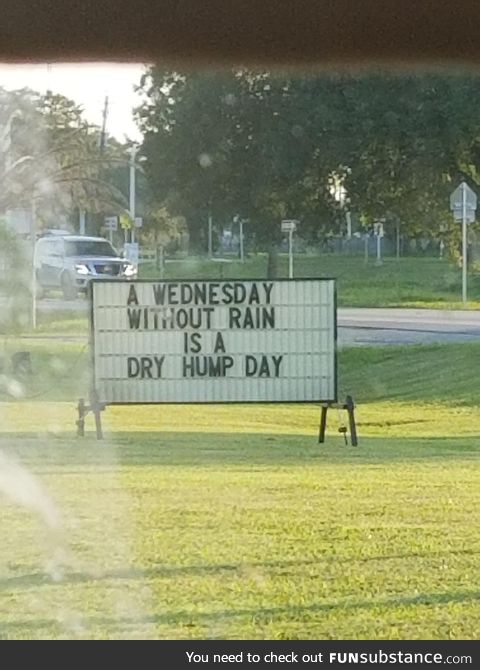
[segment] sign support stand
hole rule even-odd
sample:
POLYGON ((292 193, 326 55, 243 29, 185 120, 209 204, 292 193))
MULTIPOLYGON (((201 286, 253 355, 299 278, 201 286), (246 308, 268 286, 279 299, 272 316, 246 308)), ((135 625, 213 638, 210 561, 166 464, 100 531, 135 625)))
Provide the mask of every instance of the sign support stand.
POLYGON ((77 405, 78 417, 76 422, 77 430, 77 437, 85 437, 85 417, 91 412, 94 414, 97 440, 103 440, 103 433, 101 419, 101 412, 105 409, 106 405, 99 402, 96 393, 93 391, 90 405, 86 404, 84 399, 80 398, 77 405))
MULTIPOLYGON (((356 427, 355 412, 354 413, 355 407, 353 399, 351 395, 347 395, 346 398, 345 403, 329 403, 321 405, 321 410, 318 443, 324 443, 325 439, 327 416, 327 412, 329 408, 336 409, 342 409, 347 411, 349 422, 349 428, 351 444, 353 446, 358 446, 358 439, 356 427)), ((340 427, 339 431, 345 435, 345 440, 347 440, 346 433, 346 429, 340 427)))

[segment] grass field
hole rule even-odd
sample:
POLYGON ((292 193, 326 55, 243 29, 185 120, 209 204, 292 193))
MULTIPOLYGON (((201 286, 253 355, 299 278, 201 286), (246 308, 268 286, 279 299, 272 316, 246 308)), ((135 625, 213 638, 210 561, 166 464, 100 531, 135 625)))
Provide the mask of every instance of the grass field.
MULTIPOLYGON (((437 258, 425 257, 406 257, 399 260, 387 258, 382 266, 376 267, 372 261, 367 265, 360 256, 326 254, 319 256, 297 255, 294 261, 294 277, 336 277, 338 281, 339 304, 343 306, 366 307, 393 307, 397 306, 412 307, 465 308, 461 301, 461 269, 437 258)), ((224 264, 217 260, 189 259, 167 263, 165 267, 165 279, 264 278, 267 271, 267 258, 265 254, 253 255, 243 264, 236 260, 224 264)), ((480 276, 474 275, 469 278, 469 308, 480 308, 480 276)), ((157 278, 159 273, 153 265, 140 265, 140 277, 145 278, 157 278)), ((278 277, 288 277, 288 256, 279 255, 278 277)))
POLYGON ((0 399, 0 498, 3 536, 0 551, 0 636, 6 638, 117 638, 418 639, 477 638, 480 633, 480 591, 476 582, 480 549, 480 423, 478 378, 473 362, 479 359, 480 344, 345 350, 340 355, 341 393, 352 392, 357 400, 360 448, 345 447, 338 432, 339 416, 331 411, 327 445, 316 444, 319 410, 313 406, 191 406, 108 408, 104 415, 106 440, 94 441, 91 418, 86 439, 75 438, 75 402, 87 386, 87 353, 80 342, 60 343, 38 337, 30 347, 34 374, 20 379, 21 387, 9 387, 5 374, 0 399))

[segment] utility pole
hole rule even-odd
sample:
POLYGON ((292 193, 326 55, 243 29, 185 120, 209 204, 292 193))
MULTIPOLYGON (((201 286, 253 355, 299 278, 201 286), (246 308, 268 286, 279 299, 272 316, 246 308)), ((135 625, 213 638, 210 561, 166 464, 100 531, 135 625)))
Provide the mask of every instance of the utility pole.
POLYGON ((240 218, 239 225, 240 248, 240 259, 241 263, 244 263, 244 245, 243 228, 243 224, 244 222, 242 218, 240 218))
POLYGON ((35 330, 37 325, 37 282, 35 262, 36 227, 36 215, 35 188, 34 191, 31 203, 31 216, 30 227, 31 249, 32 267, 31 284, 32 306, 31 317, 32 329, 35 330))
POLYGON ((132 146, 129 150, 130 156, 129 167, 130 171, 129 190, 129 208, 130 218, 132 223, 131 234, 131 242, 133 243, 135 240, 135 232, 133 223, 135 218, 135 196, 136 182, 135 184, 136 177, 135 168, 136 170, 135 162, 135 158, 138 151, 138 146, 132 146))
POLYGON ((84 236, 86 232, 86 211, 82 209, 80 209, 79 214, 79 229, 80 235, 84 236))
POLYGON ((101 134, 99 140, 99 147, 102 154, 105 148, 106 142, 106 128, 108 112, 109 99, 107 95, 105 98, 103 113, 102 116, 102 129, 101 134))
POLYGON ((213 230, 212 217, 211 210, 209 210, 208 215, 208 256, 211 258, 213 254, 213 230))
POLYGON ((467 190, 467 186, 465 182, 462 182, 462 258, 462 300, 465 304, 467 301, 467 190))

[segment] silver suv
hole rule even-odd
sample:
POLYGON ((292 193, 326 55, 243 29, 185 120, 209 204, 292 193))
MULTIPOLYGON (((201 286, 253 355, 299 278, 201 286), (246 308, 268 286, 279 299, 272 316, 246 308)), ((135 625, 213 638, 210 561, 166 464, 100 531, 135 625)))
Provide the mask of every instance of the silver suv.
POLYGON ((89 281, 94 278, 102 278, 135 279, 137 275, 137 268, 127 260, 119 256, 109 241, 103 238, 69 235, 55 235, 51 234, 38 239, 35 246, 34 264, 37 282, 37 292, 43 293, 50 289, 61 289, 66 300, 74 299, 80 291, 86 291, 89 281))

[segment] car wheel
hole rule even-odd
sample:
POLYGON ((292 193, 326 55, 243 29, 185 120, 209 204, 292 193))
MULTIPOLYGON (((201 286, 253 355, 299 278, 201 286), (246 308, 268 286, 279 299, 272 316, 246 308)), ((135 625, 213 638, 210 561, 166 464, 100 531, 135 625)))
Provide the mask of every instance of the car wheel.
POLYGON ((65 300, 74 300, 77 296, 78 291, 76 286, 70 275, 68 273, 64 273, 61 278, 61 285, 63 296, 65 300))

